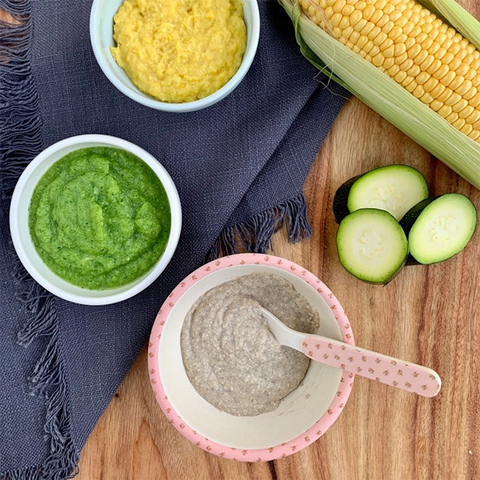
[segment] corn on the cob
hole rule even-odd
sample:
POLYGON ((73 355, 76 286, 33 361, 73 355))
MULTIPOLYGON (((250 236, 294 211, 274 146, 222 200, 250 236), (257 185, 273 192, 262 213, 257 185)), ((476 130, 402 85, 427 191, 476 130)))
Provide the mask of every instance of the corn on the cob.
POLYGON ((414 0, 299 0, 300 7, 309 18, 333 37, 380 69, 420 100, 444 118, 459 131, 480 143, 480 52, 458 32, 414 0))

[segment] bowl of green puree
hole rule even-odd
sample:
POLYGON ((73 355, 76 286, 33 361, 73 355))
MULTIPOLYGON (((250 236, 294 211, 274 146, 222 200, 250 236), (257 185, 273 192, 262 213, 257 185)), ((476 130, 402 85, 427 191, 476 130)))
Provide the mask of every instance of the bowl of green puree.
POLYGON ((159 277, 173 256, 180 236, 182 215, 178 193, 171 177, 158 160, 136 145, 114 137, 101 135, 83 135, 66 139, 47 148, 32 161, 20 177, 14 191, 10 209, 10 226, 13 243, 21 262, 34 279, 46 289, 56 295, 71 302, 90 305, 103 305, 122 301, 139 293, 159 277))

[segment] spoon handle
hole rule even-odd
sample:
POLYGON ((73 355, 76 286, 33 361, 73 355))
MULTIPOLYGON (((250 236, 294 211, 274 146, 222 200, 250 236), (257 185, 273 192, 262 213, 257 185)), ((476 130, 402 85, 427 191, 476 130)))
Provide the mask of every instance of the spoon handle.
POLYGON ((441 387, 441 379, 436 372, 428 368, 414 364, 407 363, 401 360, 367 350, 335 340, 312 335, 304 336, 302 344, 302 352, 311 359, 358 375, 426 397, 432 397, 438 394, 441 387))

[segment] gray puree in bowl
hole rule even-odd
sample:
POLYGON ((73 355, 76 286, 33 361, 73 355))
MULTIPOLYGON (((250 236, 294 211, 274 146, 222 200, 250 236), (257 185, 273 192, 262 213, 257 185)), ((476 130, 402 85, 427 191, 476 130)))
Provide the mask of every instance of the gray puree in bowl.
POLYGON ((184 364, 188 378, 198 393, 207 401, 220 410, 236 416, 252 416, 275 410, 282 399, 299 386, 306 374, 310 360, 300 352, 287 347, 280 346, 270 331, 266 320, 261 314, 260 305, 269 310, 290 328, 306 333, 316 333, 321 322, 318 315, 303 296, 283 277, 267 273, 253 273, 225 283, 207 292, 198 299, 186 316, 181 335, 181 345, 184 364))

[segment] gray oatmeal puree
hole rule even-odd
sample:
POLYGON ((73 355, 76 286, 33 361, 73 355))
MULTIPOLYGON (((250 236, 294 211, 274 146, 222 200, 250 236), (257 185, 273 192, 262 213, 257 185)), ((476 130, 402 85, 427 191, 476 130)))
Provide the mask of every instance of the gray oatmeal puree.
POLYGON ((290 328, 306 333, 316 333, 320 323, 318 313, 314 311, 306 299, 283 277, 266 273, 253 273, 225 283, 205 293, 192 307, 186 317, 181 334, 181 345, 184 364, 188 378, 198 393, 211 404, 220 410, 238 416, 252 416, 275 410, 283 398, 298 387, 307 372, 310 360, 301 353, 288 347, 280 346, 268 328, 267 322, 260 312, 260 305, 269 310, 290 328))

